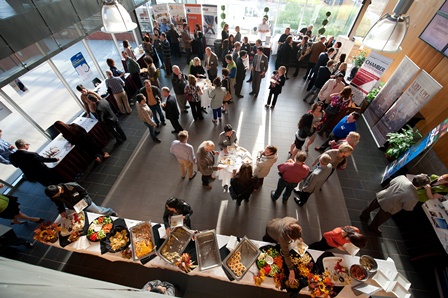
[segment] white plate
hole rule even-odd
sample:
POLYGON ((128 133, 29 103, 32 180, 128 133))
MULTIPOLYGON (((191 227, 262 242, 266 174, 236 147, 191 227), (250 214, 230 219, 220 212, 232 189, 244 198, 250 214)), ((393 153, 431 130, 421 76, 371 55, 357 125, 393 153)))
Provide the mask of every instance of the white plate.
POLYGON ((411 285, 411 284, 402 274, 398 272, 396 278, 395 276, 395 281, 396 281, 407 290, 409 290, 409 289, 411 285))
POLYGON ((383 271, 380 270, 379 269, 373 278, 373 280, 379 284, 382 288, 382 289, 386 291, 390 285, 391 281, 386 275, 383 271))
POLYGON ((349 271, 349 268, 346 263, 344 259, 340 257, 327 257, 323 259, 323 265, 324 269, 330 273, 330 277, 335 286, 341 286, 350 285, 351 283, 351 279, 349 271), (335 270, 335 267, 338 261, 340 261, 340 266, 342 266, 345 270, 341 273, 335 270), (342 278, 343 280, 340 279, 342 278))
POLYGON ((392 292, 396 297, 401 298, 410 298, 411 296, 410 292, 402 286, 399 282, 395 282, 395 284, 392 288, 390 292, 392 292))

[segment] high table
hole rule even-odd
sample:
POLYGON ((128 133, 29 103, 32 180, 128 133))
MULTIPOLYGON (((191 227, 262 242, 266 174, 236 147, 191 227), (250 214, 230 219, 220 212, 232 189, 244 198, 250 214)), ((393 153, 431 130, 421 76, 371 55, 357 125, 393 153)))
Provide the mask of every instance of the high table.
MULTIPOLYGON (((93 255, 112 261, 118 261, 140 263, 132 260, 123 258, 120 252, 116 253, 110 253, 100 254, 100 242, 90 242, 90 246, 85 249, 76 249, 76 242, 70 244, 62 248, 58 241, 55 243, 47 243, 49 245, 71 251, 93 255)), ((229 282, 229 279, 221 267, 216 267, 207 270, 201 271, 197 268, 190 272, 189 275, 207 277, 229 282)), ((150 268, 158 268, 176 271, 181 271, 157 256, 142 266, 150 268)), ((258 269, 254 263, 246 274, 238 283, 244 285, 255 286, 253 276, 258 275, 258 269)), ((389 258, 386 260, 375 259, 378 264, 379 269, 398 272, 392 259, 389 258)), ((368 296, 363 294, 358 296, 355 295, 351 287, 359 283, 352 282, 352 286, 345 286, 337 297, 349 298, 356 297, 367 298, 368 296)), ((359 257, 355 257, 348 255, 334 254, 338 257, 343 258, 348 266, 355 264, 359 264, 359 257)), ((218 247, 221 248, 226 245, 230 237, 217 234, 218 247)), ((272 278, 267 278, 260 286, 264 288, 275 289, 275 285, 272 278)), ((140 223, 141 221, 129 219, 124 219, 128 229, 140 223)), ((324 252, 313 250, 308 250, 315 261, 324 252)), ((387 293, 382 290, 374 294, 377 296, 394 297, 392 293, 387 293)), ((89 223, 101 215, 87 212, 89 223)), ((253 240, 250 240, 260 248, 271 243, 253 240)), ((305 295, 309 294, 308 289, 304 288, 300 293, 305 295)), ((59 223, 62 220, 60 216, 55 220, 59 223)), ((371 279, 366 283, 375 284, 371 279)), ((115 220, 117 218, 111 217, 115 220)), ((156 225, 154 222, 152 226, 156 225)))
MULTIPOLYGON (((59 158, 58 162, 49 163, 45 164, 50 168, 52 168, 54 172, 68 182, 73 181, 77 174, 83 172, 88 166, 94 157, 90 156, 83 152, 76 150, 75 145, 70 144, 60 133, 59 135, 40 151, 40 155, 47 157, 59 158)), ((107 144, 110 138, 110 134, 104 126, 95 119, 83 117, 78 117, 71 123, 76 123, 85 129, 99 147, 102 148, 107 144)))
POLYGON ((211 98, 209 97, 208 92, 212 88, 213 88, 209 79, 198 79, 197 84, 197 85, 203 89, 203 93, 204 94, 200 95, 201 102, 201 106, 204 107, 210 107, 211 102, 211 98))
POLYGON ((248 150, 242 147, 238 146, 228 146, 228 154, 221 150, 218 156, 218 166, 223 169, 216 171, 216 177, 220 180, 222 180, 222 186, 230 186, 230 181, 234 174, 234 171, 238 171, 243 163, 252 163, 252 157, 248 150))

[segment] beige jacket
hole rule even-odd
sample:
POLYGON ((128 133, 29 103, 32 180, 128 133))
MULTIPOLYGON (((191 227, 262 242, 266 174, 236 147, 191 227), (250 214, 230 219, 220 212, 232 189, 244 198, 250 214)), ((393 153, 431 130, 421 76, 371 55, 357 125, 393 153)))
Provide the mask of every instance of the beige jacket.
POLYGON ((257 160, 254 171, 254 175, 255 175, 259 178, 264 178, 269 174, 271 167, 275 164, 278 159, 278 155, 276 154, 270 156, 266 156, 262 155, 261 157, 261 153, 265 151, 261 151, 259 154, 260 158, 258 159, 257 160))
POLYGON ((285 233, 285 227, 292 223, 298 223, 298 220, 292 217, 286 217, 282 218, 275 218, 268 222, 266 229, 267 234, 279 244, 281 248, 281 255, 284 257, 285 263, 289 269, 293 269, 293 265, 288 246, 290 242, 289 237, 285 233))

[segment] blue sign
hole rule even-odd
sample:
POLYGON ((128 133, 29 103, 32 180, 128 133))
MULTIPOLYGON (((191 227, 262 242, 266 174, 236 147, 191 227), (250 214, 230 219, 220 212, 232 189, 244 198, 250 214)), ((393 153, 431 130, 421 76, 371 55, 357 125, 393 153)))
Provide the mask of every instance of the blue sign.
POLYGON ((73 56, 70 59, 73 66, 82 79, 85 80, 89 79, 92 75, 92 73, 88 64, 81 51, 73 56))

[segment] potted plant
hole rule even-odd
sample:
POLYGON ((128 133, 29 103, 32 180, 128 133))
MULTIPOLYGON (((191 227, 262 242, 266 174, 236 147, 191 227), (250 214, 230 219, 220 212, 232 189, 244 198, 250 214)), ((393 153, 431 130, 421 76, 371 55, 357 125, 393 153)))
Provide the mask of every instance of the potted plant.
POLYGON ((326 30, 325 27, 328 23, 329 22, 328 20, 331 15, 331 12, 327 11, 329 12, 326 12, 326 17, 322 22, 322 26, 318 31, 319 35, 323 35, 324 34, 326 30))
POLYGON ((386 151, 386 157, 390 162, 396 159, 418 141, 422 136, 418 131, 414 131, 414 129, 408 125, 406 125, 406 128, 402 128, 400 131, 393 133, 388 133, 387 135, 388 139, 387 144, 388 142, 388 147, 386 151))
POLYGON ((268 22, 269 18, 268 13, 269 11, 269 7, 265 7, 264 10, 265 15, 262 17, 265 18, 268 22))
POLYGON ((383 86, 384 86, 384 82, 381 82, 379 86, 377 88, 373 88, 367 95, 365 99, 366 99, 367 103, 369 104, 373 101, 380 91, 383 86))
POLYGON ((222 21, 221 24, 222 29, 226 23, 225 21, 226 17, 225 11, 226 7, 227 6, 223 5, 221 7, 222 12, 220 16, 221 16, 222 21))

